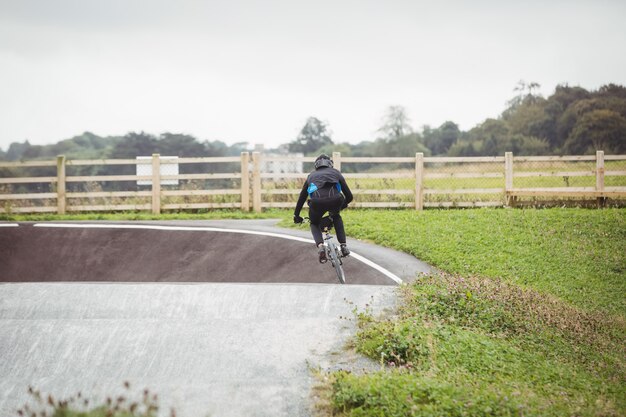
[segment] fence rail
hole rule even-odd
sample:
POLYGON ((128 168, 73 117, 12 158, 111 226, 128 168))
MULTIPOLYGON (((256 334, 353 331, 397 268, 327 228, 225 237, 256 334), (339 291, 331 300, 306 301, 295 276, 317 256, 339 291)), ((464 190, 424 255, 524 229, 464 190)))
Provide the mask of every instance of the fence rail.
MULTIPOLYGON (((304 180, 313 167, 314 157, 276 156, 245 152, 235 157, 183 158, 170 159, 156 154, 146 159, 118 159, 68 160, 63 155, 52 161, 0 162, 0 213, 57 213, 93 211, 151 211, 156 214, 167 210, 207 210, 223 208, 260 211, 266 208, 294 208, 304 180), (187 172, 178 173, 178 165, 188 167, 187 172), (139 164, 150 172, 139 175, 139 164), (176 165, 176 173, 166 172, 176 165)), ((599 150, 595 155, 563 156, 514 156, 508 151, 504 156, 484 157, 425 157, 420 152, 413 157, 342 157, 340 153, 333 153, 334 166, 342 170, 355 196, 352 207, 389 208, 409 208, 496 207, 532 204, 542 201, 591 200, 603 205, 609 200, 626 202, 626 155, 605 155, 599 150)))

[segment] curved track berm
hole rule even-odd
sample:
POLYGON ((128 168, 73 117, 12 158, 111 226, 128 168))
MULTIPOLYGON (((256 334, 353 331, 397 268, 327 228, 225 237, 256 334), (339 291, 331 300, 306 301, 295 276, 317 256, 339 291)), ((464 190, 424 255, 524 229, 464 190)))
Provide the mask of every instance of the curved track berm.
MULTIPOLYGON (((0 234, 0 250, 1 256, 0 282, 72 282, 77 281, 100 282, 104 281, 127 282, 195 282, 338 283, 333 268, 317 263, 315 246, 311 243, 268 235, 204 230, 167 230, 100 228, 64 227, 36 227, 29 223, 21 223, 18 227, 4 228, 0 234)), ((394 281, 379 271, 353 258, 348 258, 344 264, 348 284, 395 285, 394 281)))

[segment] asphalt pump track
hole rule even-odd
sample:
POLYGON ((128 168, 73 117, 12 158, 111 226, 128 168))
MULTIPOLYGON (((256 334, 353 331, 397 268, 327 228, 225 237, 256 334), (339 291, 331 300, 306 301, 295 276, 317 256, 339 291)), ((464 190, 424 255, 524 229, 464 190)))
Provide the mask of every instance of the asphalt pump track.
POLYGON ((311 416, 310 389, 315 382, 309 367, 331 369, 371 366, 361 358, 346 359, 345 342, 354 331, 353 310, 369 308, 378 313, 395 305, 395 285, 429 270, 428 266, 407 255, 349 239, 354 255, 345 262, 348 285, 338 284, 331 266, 316 263, 316 252, 307 230, 278 229, 273 221, 246 221, 38 223, 0 223, 0 415, 16 415, 16 409, 29 400, 27 389, 31 385, 60 399, 81 392, 103 401, 106 396, 121 394, 124 380, 137 388, 138 398, 145 387, 159 394, 164 411, 173 406, 179 416, 311 416))

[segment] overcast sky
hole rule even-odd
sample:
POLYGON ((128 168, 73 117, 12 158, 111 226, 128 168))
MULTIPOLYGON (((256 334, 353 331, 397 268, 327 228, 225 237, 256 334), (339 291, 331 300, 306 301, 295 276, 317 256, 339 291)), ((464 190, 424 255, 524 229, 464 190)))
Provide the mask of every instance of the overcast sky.
POLYGON ((505 108, 519 79, 541 83, 541 94, 550 95, 558 83, 594 89, 611 82, 626 85, 626 1, 594 0, 509 1, 327 0, 305 1, 285 0, 0 0, 0 148, 6 150, 11 142, 29 140, 31 144, 49 144, 89 131, 102 136, 122 135, 132 131, 188 133, 202 140, 221 140, 230 144, 241 141, 274 146, 294 140, 308 117, 314 116, 328 123, 335 141, 355 143, 375 139, 387 106, 404 105, 415 129, 452 120, 465 131, 489 117, 497 117, 505 108))

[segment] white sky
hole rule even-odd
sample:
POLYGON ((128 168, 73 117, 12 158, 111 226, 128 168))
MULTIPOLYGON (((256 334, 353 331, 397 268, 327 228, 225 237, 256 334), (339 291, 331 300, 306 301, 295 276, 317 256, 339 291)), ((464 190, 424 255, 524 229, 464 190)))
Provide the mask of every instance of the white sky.
POLYGON ((335 142, 374 140, 387 106, 404 105, 416 130, 426 123, 435 127, 450 119, 466 131, 489 117, 499 116, 519 79, 541 83, 541 94, 548 96, 557 84, 566 83, 594 90, 609 82, 626 85, 626 1, 594 0, 511 1, 325 0, 310 1, 288 0, 0 0, 0 148, 6 150, 11 142, 28 140, 33 144, 49 144, 89 131, 102 136, 122 135, 130 131, 188 133, 200 139, 258 143, 271 147, 294 139, 310 115, 329 123, 335 142))

